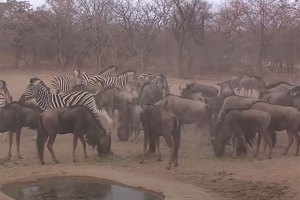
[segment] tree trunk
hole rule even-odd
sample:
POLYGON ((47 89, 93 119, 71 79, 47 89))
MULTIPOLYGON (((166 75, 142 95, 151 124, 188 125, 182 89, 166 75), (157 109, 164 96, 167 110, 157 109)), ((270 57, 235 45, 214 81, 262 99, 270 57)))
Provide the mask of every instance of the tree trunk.
POLYGON ((15 59, 15 63, 14 68, 17 69, 18 69, 19 65, 19 62, 21 53, 22 47, 17 47, 16 50, 15 59))
POLYGON ((183 55, 183 50, 184 46, 183 42, 179 42, 178 47, 177 63, 178 71, 179 69, 180 76, 184 78, 185 76, 185 70, 183 64, 184 60, 183 55))

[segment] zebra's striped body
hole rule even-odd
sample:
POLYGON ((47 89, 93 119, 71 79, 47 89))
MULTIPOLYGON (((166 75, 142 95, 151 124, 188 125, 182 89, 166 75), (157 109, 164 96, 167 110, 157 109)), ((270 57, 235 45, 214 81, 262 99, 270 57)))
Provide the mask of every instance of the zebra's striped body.
POLYGON ((122 90, 126 89, 126 87, 136 81, 136 72, 132 71, 128 71, 122 73, 117 76, 111 77, 104 77, 99 75, 97 76, 92 77, 88 82, 88 85, 96 87, 106 88, 112 86, 118 88, 122 90))
POLYGON ((82 91, 76 92, 71 92, 63 94, 55 94, 51 93, 49 88, 43 83, 43 81, 37 78, 34 78, 29 81, 31 82, 26 91, 21 97, 20 101, 26 101, 35 98, 36 101, 39 107, 44 110, 52 108, 66 107, 71 106, 78 105, 82 105, 88 108, 96 118, 100 115, 106 117, 109 122, 111 122, 111 120, 108 116, 106 112, 98 109, 93 95, 91 93, 82 91))
POLYGON ((102 71, 97 75, 96 76, 92 76, 88 74, 85 72, 80 73, 80 70, 75 70, 75 77, 77 76, 81 76, 82 79, 84 84, 88 84, 89 79, 90 79, 97 76, 104 77, 109 77, 116 76, 117 74, 118 67, 116 66, 110 66, 108 67, 102 71))
POLYGON ((12 98, 6 86, 6 82, 2 80, 0 80, 0 107, 2 107, 6 105, 12 101, 12 98))
MULTIPOLYGON (((8 103, 12 102, 12 98, 6 86, 6 82, 2 80, 0 80, 0 108, 1 108, 8 104, 8 103)), ((7 134, 5 133, 0 133, 2 136, 2 134, 4 135, 4 139, 7 140, 7 134)))
POLYGON ((81 78, 82 77, 75 77, 59 75, 57 76, 55 76, 51 79, 50 84, 52 88, 55 92, 57 94, 61 93, 65 93, 71 91, 74 87, 75 86, 82 83, 83 82, 81 78))

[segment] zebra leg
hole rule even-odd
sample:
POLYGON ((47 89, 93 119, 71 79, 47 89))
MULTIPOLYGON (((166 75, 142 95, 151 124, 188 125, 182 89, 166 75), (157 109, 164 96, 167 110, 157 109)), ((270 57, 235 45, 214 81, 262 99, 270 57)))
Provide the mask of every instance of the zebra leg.
POLYGON ((86 143, 83 136, 80 136, 79 138, 82 144, 83 148, 84 156, 84 160, 86 160, 88 158, 86 150, 86 143))

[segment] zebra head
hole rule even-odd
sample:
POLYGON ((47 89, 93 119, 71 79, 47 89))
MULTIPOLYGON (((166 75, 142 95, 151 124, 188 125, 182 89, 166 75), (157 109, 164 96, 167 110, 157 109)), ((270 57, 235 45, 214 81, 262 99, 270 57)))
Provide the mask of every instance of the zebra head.
POLYGON ((24 102, 28 100, 32 99, 36 97, 38 92, 40 88, 47 88, 45 89, 49 91, 49 87, 48 89, 44 84, 42 80, 36 77, 30 79, 30 83, 27 87, 25 92, 21 97, 19 101, 22 102, 24 102), (44 86, 46 87, 43 87, 44 86))
POLYGON ((12 98, 6 86, 6 81, 2 80, 0 80, 0 90, 3 97, 5 97, 6 102, 8 103, 12 101, 12 98))

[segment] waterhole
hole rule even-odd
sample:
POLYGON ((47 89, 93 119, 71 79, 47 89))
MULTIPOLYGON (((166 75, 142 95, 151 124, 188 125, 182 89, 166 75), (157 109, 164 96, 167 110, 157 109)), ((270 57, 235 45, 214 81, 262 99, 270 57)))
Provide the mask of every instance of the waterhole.
POLYGON ((10 183, 2 186, 1 190, 7 195, 17 200, 75 200, 79 199, 84 200, 162 200, 165 198, 160 194, 144 190, 128 187, 120 184, 88 177, 52 177, 54 178, 40 179, 30 182, 22 182, 10 183))

